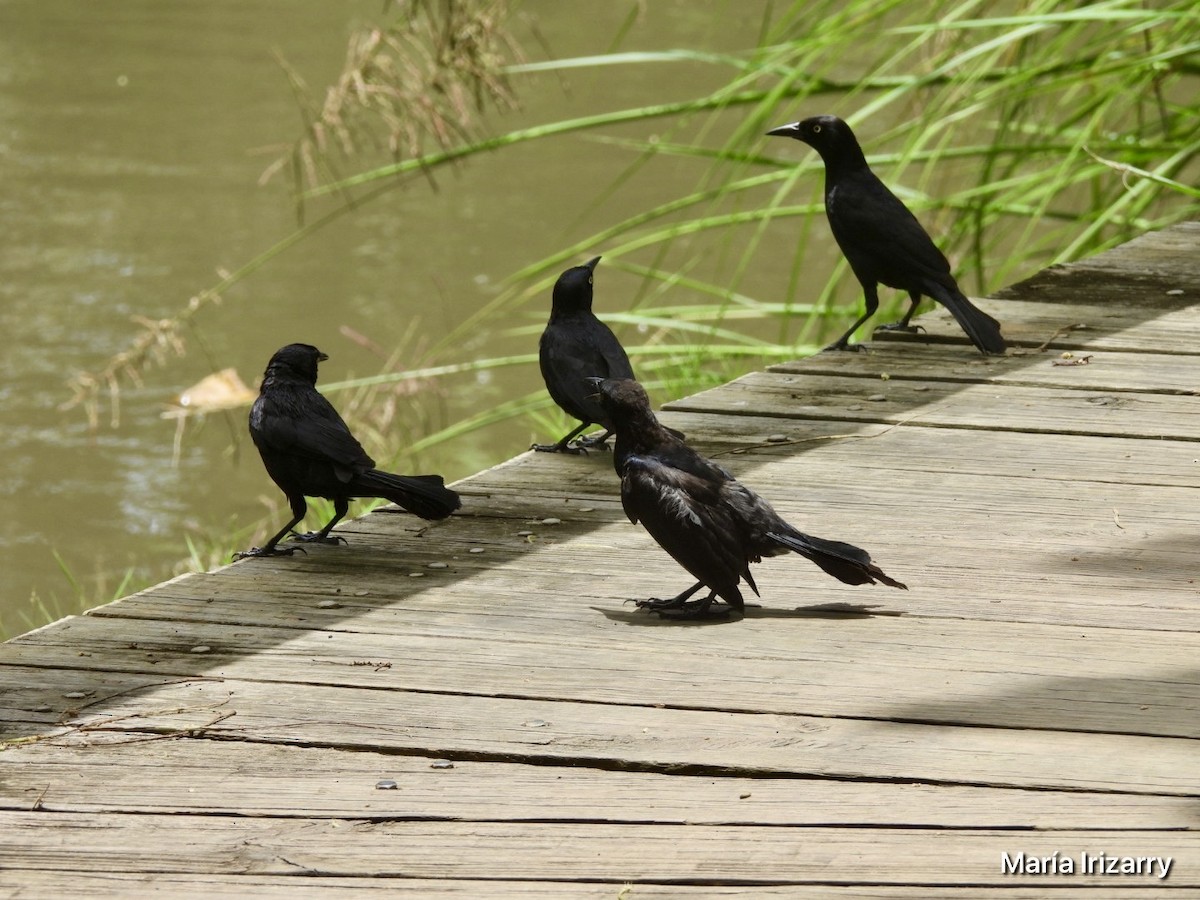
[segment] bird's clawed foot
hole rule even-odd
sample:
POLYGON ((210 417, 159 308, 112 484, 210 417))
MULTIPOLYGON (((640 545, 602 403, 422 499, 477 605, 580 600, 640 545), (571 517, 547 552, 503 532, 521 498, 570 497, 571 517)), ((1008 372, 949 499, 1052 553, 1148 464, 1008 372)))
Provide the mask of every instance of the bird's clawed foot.
POLYGON ((836 352, 840 351, 849 352, 867 352, 867 347, 863 344, 850 344, 843 339, 823 348, 822 352, 836 352))
POLYGON ((715 592, 703 598, 690 601, 686 599, 694 591, 689 591, 678 596, 666 599, 654 598, 633 601, 638 608, 657 613, 664 618, 683 619, 695 619, 707 617, 724 617, 729 615, 731 608, 724 604, 714 607, 715 592))
POLYGON ((302 548, 296 547, 287 547, 283 548, 269 545, 262 548, 255 547, 247 551, 241 551, 233 554, 233 559, 238 560, 246 558, 255 558, 279 556, 292 556, 298 550, 303 553, 307 553, 302 548))
POLYGON ((575 442, 575 446, 585 453, 589 449, 596 449, 607 450, 607 440, 611 432, 605 432, 599 435, 579 439, 575 442))
POLYGON ((344 537, 320 532, 310 532, 302 534, 292 531, 290 540, 294 542, 330 544, 334 545, 339 544, 348 544, 348 542, 344 537))
POLYGON ((539 444, 535 443, 531 445, 530 449, 537 452, 552 453, 563 453, 573 455, 586 455, 586 449, 581 446, 575 446, 568 444, 560 443, 553 444, 539 444))
POLYGON ((923 333, 927 330, 923 326, 910 324, 907 321, 901 320, 896 322, 883 324, 876 327, 875 331, 892 331, 912 334, 923 333))

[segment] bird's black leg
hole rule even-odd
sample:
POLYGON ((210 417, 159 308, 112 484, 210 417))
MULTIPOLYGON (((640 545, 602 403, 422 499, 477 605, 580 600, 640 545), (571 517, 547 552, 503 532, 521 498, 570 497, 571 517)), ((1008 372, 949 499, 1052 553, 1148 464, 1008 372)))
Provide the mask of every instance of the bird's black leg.
POLYGON ((328 544, 347 543, 346 538, 339 536, 330 536, 330 532, 337 522, 341 520, 348 512, 348 498, 336 498, 334 502, 335 506, 335 516, 318 532, 309 532, 305 534, 293 534, 293 540, 301 542, 324 543, 328 544))
POLYGON ((585 452, 582 448, 569 446, 571 441, 592 423, 584 422, 565 436, 555 444, 539 444, 535 443, 530 446, 532 450, 540 452, 555 452, 573 454, 577 454, 585 452))
POLYGON ((865 313, 836 341, 824 349, 828 351, 861 351, 866 349, 861 344, 849 345, 849 340, 856 330, 872 316, 877 311, 879 303, 877 285, 863 283, 865 302, 865 313))
POLYGON ((578 447, 589 449, 602 446, 613 433, 610 429, 606 429, 603 433, 597 436, 590 436, 585 438, 581 438, 577 441, 578 447))
POLYGON ((876 330, 885 331, 899 331, 909 333, 916 333, 925 329, 921 326, 911 325, 910 321, 920 302, 921 296, 919 292, 910 291, 910 307, 899 321, 878 326, 876 330))
MULTIPOLYGON (((709 610, 713 603, 716 592, 711 590, 707 596, 695 601, 688 602, 689 598, 703 587, 703 583, 698 583, 675 597, 667 599, 653 598, 635 601, 635 605, 640 609, 656 612, 665 617, 684 619, 700 618, 710 614, 709 610)), ((727 606, 712 615, 727 615, 730 610, 727 606)))
POLYGON ((288 497, 293 518, 261 548, 254 548, 234 554, 234 559, 240 559, 249 557, 290 556, 299 548, 292 547, 280 548, 276 545, 305 517, 307 509, 304 496, 288 497))

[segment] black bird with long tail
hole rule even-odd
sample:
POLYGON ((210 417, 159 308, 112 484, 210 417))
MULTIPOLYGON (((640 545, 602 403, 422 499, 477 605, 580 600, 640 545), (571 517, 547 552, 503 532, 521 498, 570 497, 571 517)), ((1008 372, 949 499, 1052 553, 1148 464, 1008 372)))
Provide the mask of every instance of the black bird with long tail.
POLYGON ((620 478, 622 505, 632 523, 641 522, 657 543, 697 580, 697 584, 673 598, 638 600, 638 607, 677 618, 705 617, 717 596, 732 610, 742 610, 745 604, 738 585, 743 579, 757 596, 758 592, 748 565, 789 551, 798 553, 841 582, 852 585, 881 583, 896 588, 907 589, 876 566, 867 552, 851 544, 819 538, 801 532, 782 519, 767 502, 735 479, 727 470, 696 452, 655 418, 644 389, 633 379, 592 379, 616 435, 614 465, 620 478), (689 598, 705 587, 708 595, 694 601, 689 598))
POLYGON ((296 548, 276 546, 303 519, 307 511, 306 496, 322 497, 334 501, 335 515, 320 531, 293 535, 296 541, 315 543, 337 543, 345 540, 329 534, 334 525, 346 515, 350 498, 384 498, 425 519, 443 519, 461 506, 458 494, 445 487, 441 475, 403 476, 379 471, 333 407, 315 388, 319 362, 329 358, 314 346, 295 342, 278 350, 269 361, 260 390, 249 415, 249 430, 270 477, 287 496, 293 518, 262 547, 236 554, 237 558, 292 555, 296 548))
POLYGON ((997 321, 973 305, 961 291, 951 273, 949 263, 908 208, 873 173, 850 126, 837 117, 826 115, 806 119, 773 129, 767 135, 789 137, 808 144, 818 151, 825 165, 825 207, 832 233, 864 290, 866 312, 827 350, 859 349, 847 343, 852 335, 878 309, 878 283, 909 292, 911 305, 899 322, 879 327, 886 330, 916 331, 910 321, 922 297, 927 295, 947 308, 973 343, 984 354, 1004 354, 1006 346, 997 321))

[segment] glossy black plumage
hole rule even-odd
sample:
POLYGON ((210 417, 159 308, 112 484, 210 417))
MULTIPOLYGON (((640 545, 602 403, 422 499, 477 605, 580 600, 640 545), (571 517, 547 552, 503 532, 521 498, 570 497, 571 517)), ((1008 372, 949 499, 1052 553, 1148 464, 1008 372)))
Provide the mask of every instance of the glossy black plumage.
POLYGON ((906 587, 885 574, 862 549, 843 542, 826 540, 802 533, 782 519, 762 498, 736 480, 727 470, 696 452, 655 418, 644 390, 634 380, 593 380, 616 435, 614 464, 621 481, 622 504, 631 522, 640 522, 657 542, 699 582, 675 598, 637 601, 640 608, 686 616, 705 615, 716 596, 737 611, 745 604, 738 584, 743 580, 758 594, 748 564, 793 550, 813 562, 830 575, 847 584, 881 583, 898 588, 906 587), (699 601, 686 601, 704 586, 710 593, 699 601))
POLYGON ((864 289, 866 308, 864 315, 828 349, 850 349, 849 338, 878 308, 878 283, 909 292, 912 304, 900 322, 879 327, 885 329, 916 330, 909 322, 923 295, 945 305, 980 352, 999 354, 1007 349, 997 321, 973 305, 960 291, 946 259, 911 212, 872 172, 852 131, 845 122, 834 116, 817 116, 771 130, 768 135, 789 137, 811 145, 821 156, 825 166, 825 208, 834 237, 864 289))
POLYGON ((269 361, 259 393, 249 415, 250 433, 270 477, 286 495, 294 518, 263 546, 237 555, 242 556, 291 555, 296 548, 278 549, 277 545, 306 514, 306 496, 324 497, 335 502, 335 515, 320 531, 294 537, 299 541, 333 543, 343 539, 329 536, 330 529, 348 512, 348 499, 374 497, 386 499, 426 519, 442 519, 461 506, 457 493, 445 487, 441 475, 404 476, 380 472, 330 403, 315 388, 319 362, 328 358, 315 347, 305 344, 290 344, 277 351, 269 361))
POLYGON ((627 355, 615 335, 592 311, 594 270, 601 258, 597 257, 584 265, 571 268, 561 274, 553 288, 551 316, 539 342, 539 364, 548 392, 557 405, 582 423, 554 444, 534 444, 533 449, 545 452, 580 452, 570 445, 572 440, 589 425, 599 424, 606 430, 601 436, 579 442, 586 447, 601 444, 611 434, 611 424, 596 398, 594 389, 586 379, 590 377, 613 378, 634 378, 633 370, 627 355))

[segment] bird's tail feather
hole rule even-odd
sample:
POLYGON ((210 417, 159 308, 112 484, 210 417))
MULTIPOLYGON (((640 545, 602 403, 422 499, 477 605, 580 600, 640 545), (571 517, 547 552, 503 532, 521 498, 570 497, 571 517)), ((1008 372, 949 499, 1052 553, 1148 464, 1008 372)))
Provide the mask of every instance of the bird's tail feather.
POLYGON ((810 560, 830 575, 847 584, 855 585, 881 583, 893 587, 907 590, 906 585, 889 577, 873 562, 865 550, 844 542, 827 540, 808 535, 793 529, 786 533, 772 532, 767 534, 771 539, 810 560))
POLYGON ((371 470, 356 476, 349 486, 354 491, 353 496, 376 497, 386 499, 425 519, 443 519, 461 506, 460 495, 444 486, 443 478, 438 475, 422 475, 412 476, 398 475, 375 470, 371 470))
POLYGON ((1003 354, 1007 346, 1000 330, 1000 325, 995 319, 972 304, 967 297, 958 290, 938 283, 932 288, 934 298, 947 308, 973 343, 982 353, 1003 354))

